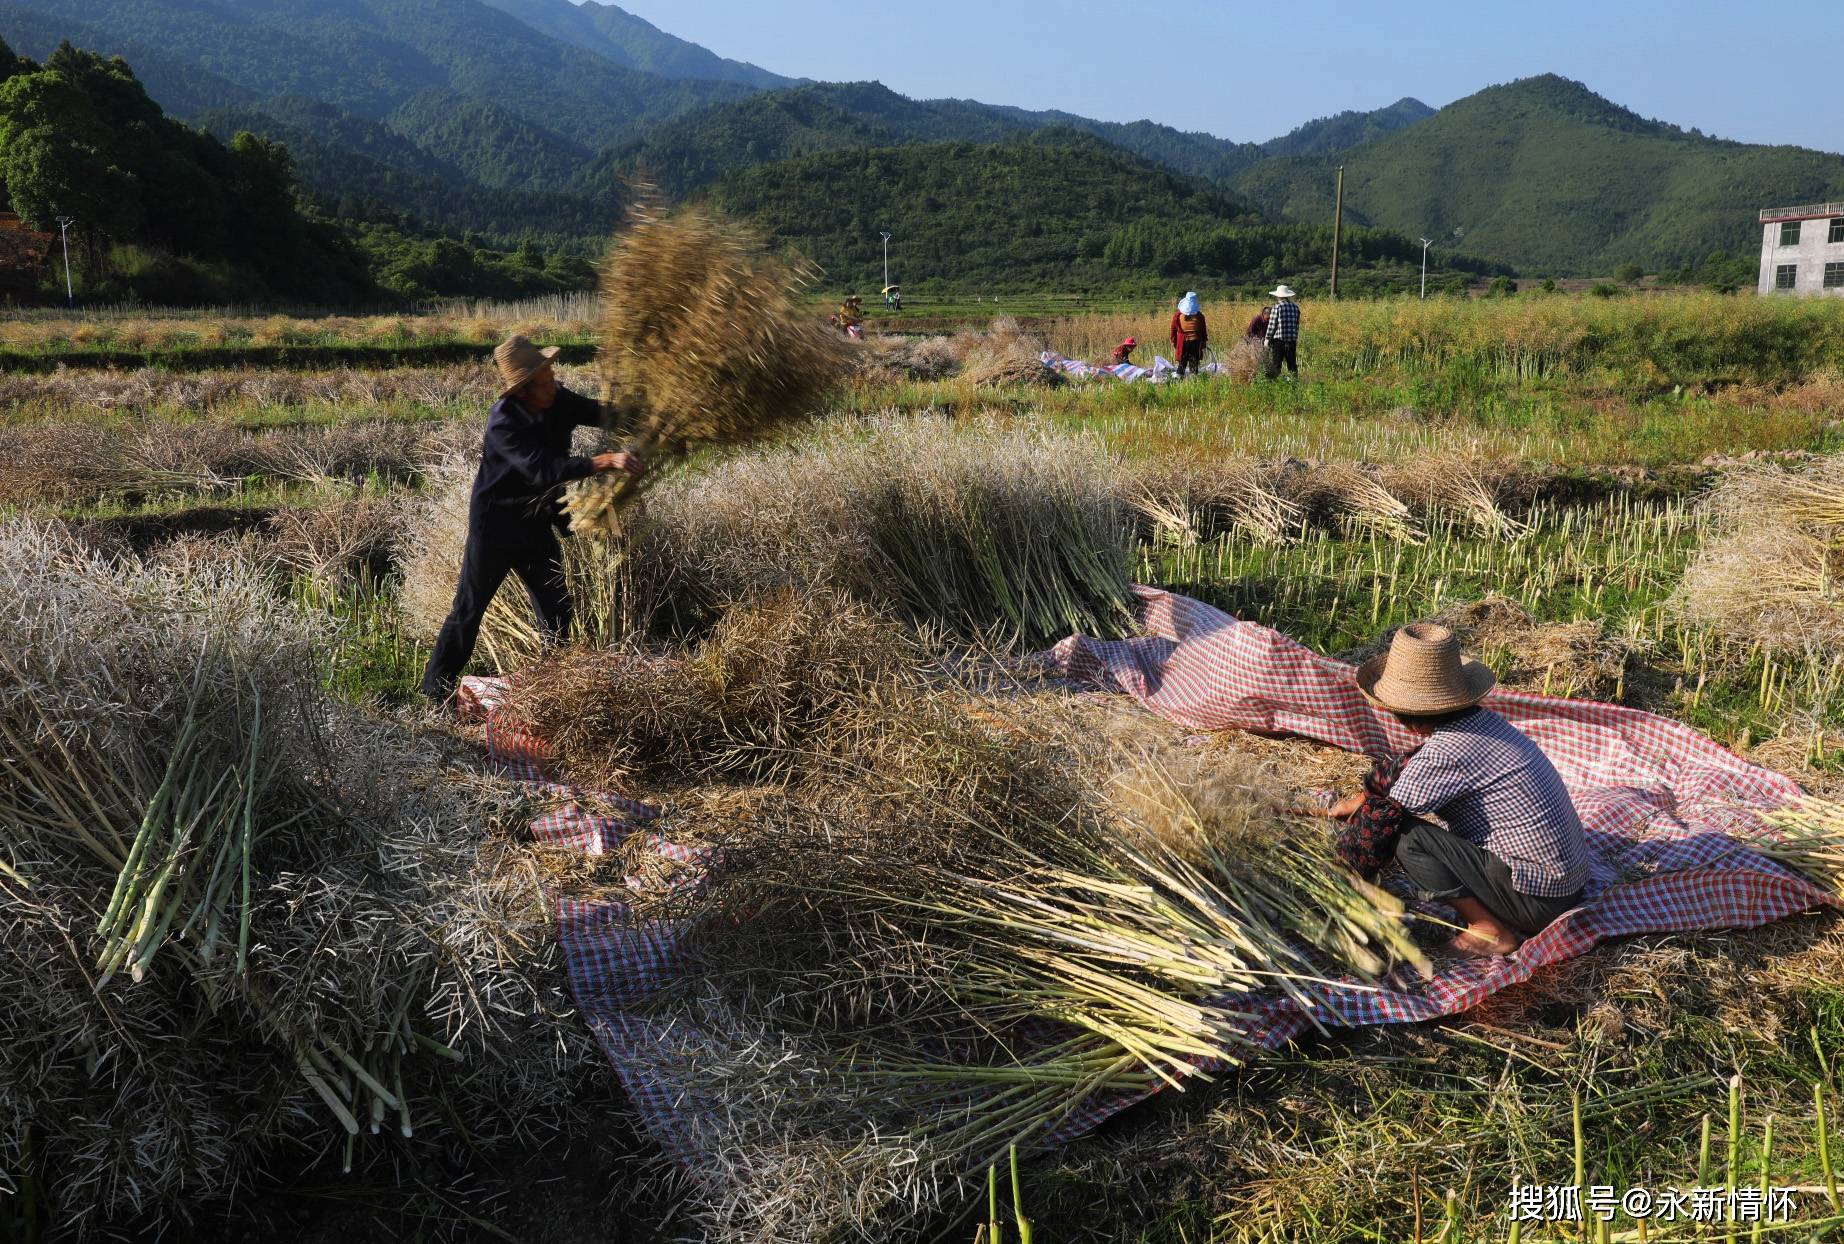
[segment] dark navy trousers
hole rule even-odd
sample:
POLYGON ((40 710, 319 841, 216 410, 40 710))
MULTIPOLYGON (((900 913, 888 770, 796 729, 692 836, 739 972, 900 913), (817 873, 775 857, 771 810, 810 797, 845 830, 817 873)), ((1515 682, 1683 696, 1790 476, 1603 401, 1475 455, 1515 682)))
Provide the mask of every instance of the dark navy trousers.
POLYGON ((554 643, 566 638, 572 622, 572 606, 566 583, 561 546, 555 529, 547 523, 498 524, 475 517, 471 520, 455 597, 449 614, 440 631, 423 679, 422 693, 439 704, 449 698, 474 649, 486 610, 509 573, 516 575, 528 592, 541 634, 554 643))

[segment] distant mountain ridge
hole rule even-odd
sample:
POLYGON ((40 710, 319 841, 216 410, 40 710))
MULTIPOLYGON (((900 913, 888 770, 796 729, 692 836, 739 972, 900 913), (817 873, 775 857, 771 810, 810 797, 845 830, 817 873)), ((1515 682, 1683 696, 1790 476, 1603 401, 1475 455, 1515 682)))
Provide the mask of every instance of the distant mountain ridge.
POLYGON ((1075 129, 1182 173, 1223 182, 1265 158, 1277 146, 1288 151, 1333 150, 1345 133, 1369 138, 1418 122, 1433 111, 1408 98, 1374 113, 1348 113, 1311 123, 1267 144, 1236 142, 1201 132, 1188 132, 1152 122, 1105 122, 1054 110, 1038 111, 961 99, 914 100, 875 82, 813 84, 760 94, 699 110, 654 128, 643 138, 606 154, 591 179, 614 173, 645 173, 671 193, 686 193, 750 165, 826 151, 940 141, 988 142, 1050 128, 1075 129))
POLYGON ((224 135, 239 125, 284 140, 295 150, 302 181, 323 203, 367 214, 408 214, 441 231, 476 231, 509 244, 530 236, 581 247, 601 238, 618 218, 630 178, 651 178, 671 197, 697 194, 757 167, 834 153, 945 143, 990 146, 1049 132, 1081 133, 1169 171, 1214 182, 1277 219, 1319 224, 1331 217, 1334 166, 1345 165, 1348 223, 1435 238, 1439 248, 1509 264, 1529 274, 1598 275, 1630 260, 1652 271, 1702 261, 1714 250, 1750 254, 1758 240, 1758 206, 1844 196, 1844 156, 1732 142, 1643 117, 1570 80, 1549 74, 1488 88, 1436 111, 1416 99, 1316 119, 1267 142, 1239 142, 1146 121, 1120 123, 964 99, 911 100, 876 82, 802 83, 673 37, 614 4, 565 0, 0 0, 0 37, 40 59, 62 38, 128 58, 161 104, 224 135))
POLYGON ((701 46, 663 32, 645 20, 614 5, 587 0, 580 4, 567 0, 485 0, 491 5, 548 35, 603 56, 617 64, 667 77, 724 81, 766 90, 796 85, 798 81, 749 64, 720 57, 701 46))
POLYGON ((1412 125, 1333 155, 1305 154, 1264 161, 1239 173, 1230 183, 1257 204, 1287 219, 1320 220, 1333 210, 1333 164, 1344 164, 1346 217, 1354 221, 1423 236, 1538 273, 1595 276, 1632 261, 1651 271, 1702 261, 1714 251, 1749 254, 1759 245, 1758 207, 1844 197, 1844 156, 1793 147, 1753 145, 1715 138, 1637 115, 1565 77, 1544 75, 1483 89, 1412 125))

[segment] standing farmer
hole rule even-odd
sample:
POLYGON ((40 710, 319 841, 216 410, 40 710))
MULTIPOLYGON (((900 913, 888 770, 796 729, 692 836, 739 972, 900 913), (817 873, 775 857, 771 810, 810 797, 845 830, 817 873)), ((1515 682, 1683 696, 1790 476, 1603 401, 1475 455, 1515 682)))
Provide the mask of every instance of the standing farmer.
POLYGON ((1301 324, 1301 311, 1295 299, 1297 294, 1288 286, 1282 283, 1270 293, 1278 301, 1266 311, 1267 319, 1265 332, 1267 350, 1265 374, 1269 380, 1277 378, 1283 363, 1297 380, 1298 375, 1297 350, 1301 324))
POLYGON ((471 493, 467 536, 454 604, 438 636, 423 679, 422 693, 438 706, 446 705, 471 654, 489 603, 509 572, 517 575, 527 591, 541 632, 552 642, 566 637, 573 617, 558 536, 565 526, 559 502, 563 484, 605 471, 638 472, 638 459, 624 451, 577 457, 570 452, 573 429, 599 423, 600 404, 559 386, 551 364, 559 349, 541 348, 516 334, 497 347, 494 354, 504 388, 489 414, 481 460, 471 493))
POLYGON ((1178 376, 1199 373, 1202 357, 1208 341, 1207 324, 1202 312, 1198 294, 1191 290, 1180 299, 1171 323, 1170 334, 1177 362, 1178 376))

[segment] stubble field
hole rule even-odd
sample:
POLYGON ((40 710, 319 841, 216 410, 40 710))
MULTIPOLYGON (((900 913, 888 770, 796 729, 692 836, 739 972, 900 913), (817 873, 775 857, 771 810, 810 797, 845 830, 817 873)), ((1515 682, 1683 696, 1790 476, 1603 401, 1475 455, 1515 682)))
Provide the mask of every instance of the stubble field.
MULTIPOLYGON (((571 550, 585 646, 560 658, 539 651, 510 584, 487 628, 475 672, 509 675, 539 659, 585 678, 613 653, 628 662, 608 685, 658 702, 558 747, 583 783, 658 799, 733 848, 750 816, 772 821, 814 752, 863 764, 862 737, 896 750, 889 728, 786 686, 859 687, 864 664, 1015 659, 1075 629, 1126 630, 1125 582, 1168 587, 1347 658, 1407 621, 1440 616, 1512 687, 1631 705, 1681 721, 1825 797, 1844 787, 1844 304, 1666 296, 1308 305, 1299 381, 1063 382, 1035 362, 1041 350, 1098 361, 1124 335, 1159 343, 1159 317, 1117 313, 975 323, 935 337, 872 337, 834 408, 787 444, 697 457, 655 488, 624 552, 571 550), (775 611, 790 591, 846 620, 817 636, 775 611), (778 690, 747 689, 737 667, 788 661, 778 690), (707 675, 720 689, 692 708, 673 698, 707 675), (639 678, 637 657, 676 672, 639 678)), ((341 744, 401 768, 368 816, 398 836, 355 848, 394 881, 393 913, 441 908, 470 930, 429 952, 380 915, 327 916, 328 996, 195 974, 205 1004, 150 1016, 116 1048, 102 1025, 1 1058, 12 1104, 0 1146, 9 1226, 50 1239, 171 1224, 240 1239, 264 1221, 330 1238, 365 1224, 466 1238, 577 1239, 744 1233, 748 1214, 697 1218, 574 1014, 558 966, 549 897, 621 892, 634 860, 574 861, 525 838, 532 796, 488 775, 464 797, 423 791, 487 773, 478 728, 431 719, 414 693, 459 555, 459 506, 493 389, 489 344, 513 329, 572 346, 560 378, 594 396, 590 305, 468 309, 389 322, 224 317, 38 319, 2 325, 0 516, 17 589, 183 615, 150 650, 183 663, 188 635, 209 650, 234 600, 267 620, 277 654, 249 635, 220 641, 279 680, 223 692, 336 716, 341 744), (254 1126, 197 1065, 144 1102, 124 1085, 179 1073, 158 1055, 163 1025, 290 1047, 308 1073, 254 1126), (380 1117, 428 1101, 417 1145, 329 1127, 326 1100, 380 1117), (428 987, 413 1000, 352 967, 372 953, 428 987), (102 1130, 134 1120, 141 1144, 76 1138, 57 1116, 75 1112, 102 1130), (481 1127, 508 1093, 530 1099, 498 1128, 481 1127), (472 826, 442 863, 429 836, 472 826), (431 1068, 465 1045, 467 1071, 444 1079, 431 1068), (223 1121, 175 1124, 208 1099, 223 1121)), ((1844 1037, 1844 929, 1818 912, 1753 931, 1628 938, 1551 969, 1452 1021, 1318 1036, 1130 1109, 1082 1140, 1022 1160, 1021 1195, 1041 1240, 1502 1239, 1514 1183, 1796 1185, 1800 1237, 1840 1230, 1823 1122, 1835 1123, 1844 1037)), ((0 866, 12 938, 55 927, 95 999, 133 986, 95 983, 94 908, 59 908, 47 825, 10 811, 0 866)), ((972 1239, 985 1188, 918 1190, 890 1177, 916 1215, 834 1188, 811 1200, 877 1239, 926 1228, 972 1239)), ((1321 752, 1245 735, 1210 740, 1202 754, 1272 791, 1302 795, 1340 767, 1321 752)), ((11 659, 15 687, 118 656, 106 635, 61 635, 11 659)), ((223 763, 283 807, 253 742, 223 763)), ((1206 305, 1223 355, 1256 308, 1206 305)), ((143 921, 122 954, 170 967, 143 921)), ((582 708, 534 701, 523 708, 561 730, 582 708)), ((291 846, 283 872, 315 877, 321 857, 291 846)), ((276 912, 314 904, 275 878, 276 912)), ((117 866, 138 825, 95 851, 117 866)), ((821 1209, 778 1238, 820 1234, 821 1209)), ((293 947, 269 971, 316 960, 293 947)))

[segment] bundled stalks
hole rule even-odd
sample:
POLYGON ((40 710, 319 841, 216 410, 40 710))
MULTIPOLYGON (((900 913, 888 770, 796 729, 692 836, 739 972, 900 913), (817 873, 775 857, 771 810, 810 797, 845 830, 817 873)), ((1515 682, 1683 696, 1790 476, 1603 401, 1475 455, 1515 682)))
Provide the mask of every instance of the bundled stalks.
POLYGON ((1282 493, 1283 469, 1250 459, 1226 458, 1217 460, 1164 460, 1140 468, 1129 477, 1129 487, 1138 491, 1138 508, 1158 525, 1174 531, 1188 527, 1194 538, 1209 538, 1226 531, 1236 531, 1259 543, 1278 544, 1297 536, 1305 511, 1282 493), (1181 525, 1174 521, 1180 516, 1187 516, 1181 525))
POLYGON ((1844 804, 1815 798, 1806 798, 1794 804, 1762 814, 1762 818, 1773 832, 1749 843, 1752 849, 1804 874, 1817 884, 1831 890, 1844 900, 1844 804))
POLYGON ((1015 320, 1002 316, 994 320, 988 332, 969 343, 965 358, 963 377, 976 388, 1021 386, 1054 387, 1064 384, 1064 378, 1042 361, 1043 342, 1025 336, 1015 320))
POLYGON ((104 564, 47 530, 17 523, 0 528, 0 620, 9 638, 0 660, 0 746, 0 920, 9 936, 0 1027, 0 1084, 6 1085, 0 1164, 17 1171, 28 1131, 56 1219, 80 1233, 126 1213, 163 1215, 239 1188, 285 1144, 336 1149, 350 1168, 361 1134, 417 1132, 437 1093, 478 1145, 531 1134, 569 1106, 560 1075, 588 1050, 549 1031, 559 989, 538 979, 546 914, 541 903, 509 904, 491 873, 507 864, 483 845, 480 822, 512 811, 444 787, 440 759, 404 733, 336 710, 322 692, 327 635, 268 591, 248 564, 177 573, 134 563, 104 564), (470 1072, 446 1074, 465 1056, 470 1072))
POLYGON ((838 594, 780 591, 728 611, 709 636, 683 656, 625 648, 571 653, 541 664, 515 680, 501 710, 507 719, 545 739, 558 763, 579 783, 614 790, 637 778, 653 783, 729 775, 757 781, 784 780, 833 717, 924 663, 922 647, 892 619, 838 594))
POLYGON ((1265 365, 1266 352, 1264 344, 1259 339, 1243 336, 1236 341, 1222 360, 1224 373, 1235 382, 1246 384, 1252 383, 1265 365))
POLYGON ((845 372, 844 342, 802 305, 801 295, 818 273, 808 266, 789 267, 770 257, 762 240, 744 226, 703 208, 685 208, 671 214, 643 207, 616 241, 603 269, 599 364, 604 386, 633 408, 630 447, 649 469, 642 481, 624 474, 596 476, 572 486, 565 500, 573 531, 612 533, 618 530, 617 514, 668 462, 696 446, 731 444, 756 439, 817 410, 845 372))
POLYGON ((1416 456, 1389 464, 1381 469, 1382 486, 1426 514, 1451 512, 1487 538, 1514 540, 1529 534, 1530 526, 1506 513, 1499 502, 1513 488, 1512 469, 1502 465, 1470 458, 1416 456))
POLYGON ((1713 532, 1687 570, 1675 601, 1686 618, 1713 626, 1733 638, 1775 649, 1829 653, 1844 645, 1844 458, 1831 457, 1791 473, 1767 466, 1732 470, 1704 502, 1713 532))
POLYGON ((1421 543, 1427 538, 1414 522, 1412 511, 1379 480, 1374 472, 1354 464, 1328 463, 1310 467, 1300 465, 1283 477, 1283 485, 1290 500, 1307 511, 1340 515, 1355 524, 1408 543, 1421 543))
POLYGON ((933 679, 901 681, 884 704, 809 763, 801 784, 716 843, 726 867, 675 915, 696 922, 694 985, 660 1000, 665 1013, 701 1017, 703 1038, 693 1047, 650 1050, 651 1071, 687 1090, 689 1107, 726 1168, 710 1189, 719 1238, 801 1238, 867 1222, 877 1209, 924 1207, 1015 1144, 1042 1144, 1091 1105, 1190 1082, 1249 1057, 1250 1002, 1277 989, 1309 1002, 1330 975, 1367 975, 1418 957, 1397 904, 1336 868, 1324 830, 1289 822, 1251 770, 1209 770, 1174 746, 1159 753, 1109 751, 1088 733, 933 679), (777 1215, 791 1203, 831 1216, 790 1231, 777 1215))
MULTIPOLYGON (((758 448, 657 485, 617 546, 567 541, 566 563, 579 618, 593 643, 706 627, 723 607, 783 587, 828 589, 960 636, 1039 644, 1074 631, 1117 634, 1131 623, 1129 579, 1133 516, 1112 482, 1112 464, 1095 440, 989 424, 883 417, 860 424, 832 423, 782 446, 758 448)), ((439 471, 424 508, 411 518, 405 534, 403 612, 429 634, 447 613, 466 531, 466 469, 459 463, 439 471)), ((510 587, 497 596, 482 631, 482 653, 502 671, 518 667, 541 651, 525 601, 510 587)))

